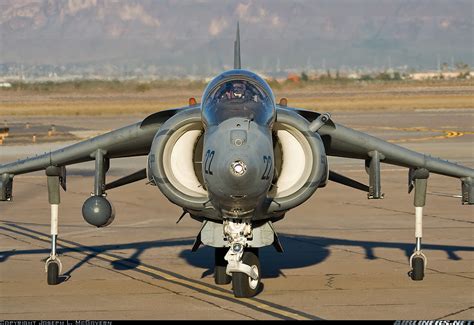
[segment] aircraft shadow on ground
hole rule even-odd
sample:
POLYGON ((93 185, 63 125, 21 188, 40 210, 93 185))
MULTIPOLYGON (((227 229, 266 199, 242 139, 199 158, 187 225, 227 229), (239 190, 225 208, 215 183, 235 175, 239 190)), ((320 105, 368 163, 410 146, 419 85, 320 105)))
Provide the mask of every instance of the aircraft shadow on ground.
MULTIPOLYGON (((95 170, 93 165, 90 165, 92 166, 88 168, 84 167, 83 168, 77 167, 72 167, 67 170, 67 176, 75 176, 90 177, 94 177, 95 175, 95 170)), ((112 166, 108 172, 107 170, 107 176, 121 177, 135 170, 134 168, 116 168, 118 167, 112 168, 112 166)))
MULTIPOLYGON (((260 249, 260 260, 262 267, 262 278, 273 278, 281 276, 285 276, 283 271, 287 269, 301 268, 322 263, 330 256, 332 247, 336 246, 345 250, 355 252, 360 252, 351 248, 362 248, 366 259, 373 260, 378 258, 373 250, 381 248, 401 250, 407 258, 413 253, 414 243, 386 242, 377 242, 350 240, 326 237, 308 236, 289 234, 280 234, 280 240, 286 252, 278 254, 272 246, 260 249)), ((80 252, 88 255, 70 268, 65 270, 63 275, 68 278, 80 267, 94 259, 100 257, 101 253, 113 254, 118 259, 110 263, 115 270, 132 270, 143 264, 139 258, 146 250, 170 247, 189 246, 178 254, 183 259, 190 265, 204 269, 202 277, 212 275, 214 267, 214 253, 212 248, 201 246, 197 252, 191 252, 191 246, 195 240, 191 238, 178 238, 174 239, 93 246, 79 246, 72 248, 59 247, 59 254, 65 254, 73 252, 80 252), (123 258, 117 254, 129 253, 130 249, 134 252, 130 256, 123 258)), ((474 246, 456 246, 423 244, 423 251, 445 251, 449 260, 462 260, 457 252, 474 252, 474 246)), ((22 250, 0 251, 0 263, 6 262, 10 257, 35 254, 49 256, 50 249, 33 249, 31 250, 22 250)), ((161 267, 159 257, 152 266, 161 267)), ((16 226, 24 230, 28 228, 16 226)))
MULTIPOLYGON (((325 237, 297 235, 291 234, 280 234, 279 237, 285 253, 279 253, 271 246, 260 249, 260 260, 263 278, 273 278, 281 276, 285 276, 283 271, 287 269, 301 268, 322 263, 331 255, 331 247, 336 246, 349 251, 360 252, 356 248, 363 248, 364 252, 365 258, 369 260, 374 260, 378 258, 373 249, 384 248, 401 250, 407 258, 407 262, 413 252, 415 244, 411 243, 389 242, 376 242, 349 240, 325 237)), ((214 262, 214 257, 213 250, 208 247, 199 249, 195 254, 189 249, 181 251, 180 257, 184 258, 189 264, 197 267, 207 268, 202 277, 213 274, 214 262)), ((459 260, 463 259, 456 252, 469 251, 474 251, 474 247, 466 246, 457 246, 437 245, 423 244, 423 251, 445 251, 449 260, 459 260)))

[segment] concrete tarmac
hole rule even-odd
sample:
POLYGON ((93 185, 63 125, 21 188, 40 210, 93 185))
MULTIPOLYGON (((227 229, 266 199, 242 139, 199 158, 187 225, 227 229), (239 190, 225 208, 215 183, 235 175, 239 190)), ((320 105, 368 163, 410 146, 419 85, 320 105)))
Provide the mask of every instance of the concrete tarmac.
MULTIPOLYGON (((285 251, 282 255, 270 247, 262 249, 260 254, 263 276, 263 291, 252 299, 234 299, 230 285, 216 286, 213 280, 213 250, 203 246, 193 254, 190 249, 200 228, 199 223, 187 217, 175 224, 182 210, 169 202, 157 189, 143 181, 109 191, 108 197, 116 208, 116 219, 108 228, 98 229, 88 225, 82 218, 80 207, 93 189, 93 162, 68 167, 68 192, 61 192, 59 249, 63 270, 62 284, 47 286, 44 262, 49 255, 49 207, 44 172, 16 176, 14 182, 14 202, 0 202, 0 319, 349 319, 474 319, 474 266, 473 207, 461 205, 461 199, 452 197, 460 194, 461 182, 453 178, 430 174, 423 232, 423 251, 429 259, 424 281, 410 280, 408 259, 414 248, 414 219, 413 194, 407 194, 407 169, 388 165, 382 165, 382 190, 385 194, 384 200, 368 200, 365 193, 331 182, 302 205, 290 211, 283 220, 275 224, 285 251)), ((335 121, 421 152, 451 160, 474 168, 474 109, 415 112, 337 112, 332 115, 335 121)), ((29 118, 30 123, 80 128, 91 131, 107 130, 137 121, 141 116, 127 117, 94 117, 77 120, 65 118, 29 118)), ((0 164, 63 146, 68 142, 0 145, 0 164)), ((366 183, 367 179, 363 162, 350 159, 330 158, 331 170, 366 183)), ((110 181, 145 167, 145 157, 112 160, 108 177, 110 181)), ((6 118, 12 123, 23 123, 22 117, 6 118)))

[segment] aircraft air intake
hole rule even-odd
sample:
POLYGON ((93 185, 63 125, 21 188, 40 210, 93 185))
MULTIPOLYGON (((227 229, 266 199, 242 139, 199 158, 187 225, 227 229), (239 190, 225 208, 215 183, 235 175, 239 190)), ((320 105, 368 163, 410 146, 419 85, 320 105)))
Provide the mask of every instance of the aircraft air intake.
POLYGON ((329 173, 325 149, 321 138, 318 134, 310 130, 310 125, 307 120, 291 111, 281 111, 278 115, 274 128, 275 165, 277 178, 275 177, 273 189, 269 194, 272 201, 268 209, 268 213, 276 213, 280 211, 286 211, 299 205, 306 201, 320 187, 324 187, 328 181, 329 173))
POLYGON ((154 137, 148 157, 147 170, 147 174, 150 182, 158 187, 165 196, 172 202, 181 206, 189 212, 196 211, 201 211, 200 216, 204 215, 209 218, 217 218, 215 211, 209 203, 208 193, 203 183, 200 166, 201 164, 202 142, 203 126, 201 120, 201 111, 197 108, 175 115, 164 123, 154 137))

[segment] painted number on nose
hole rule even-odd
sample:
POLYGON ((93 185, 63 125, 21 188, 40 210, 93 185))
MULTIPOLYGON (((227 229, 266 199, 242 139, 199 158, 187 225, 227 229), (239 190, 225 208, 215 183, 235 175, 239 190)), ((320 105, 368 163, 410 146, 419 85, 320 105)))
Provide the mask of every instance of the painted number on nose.
POLYGON ((263 156, 263 160, 265 165, 265 169, 261 178, 262 180, 266 180, 270 179, 270 175, 272 168, 272 161, 271 156, 263 156))
POLYGON ((205 174, 213 175, 213 173, 211 170, 211 166, 215 153, 215 151, 213 150, 207 150, 205 157, 205 164, 204 168, 205 174))

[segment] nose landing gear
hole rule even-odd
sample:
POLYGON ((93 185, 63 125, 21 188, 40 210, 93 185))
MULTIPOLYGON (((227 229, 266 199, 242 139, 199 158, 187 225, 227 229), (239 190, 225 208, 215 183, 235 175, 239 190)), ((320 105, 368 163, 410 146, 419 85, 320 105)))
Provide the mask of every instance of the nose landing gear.
POLYGON ((246 272, 242 272, 236 271, 232 273, 232 283, 235 297, 242 298, 247 298, 255 296, 259 292, 261 285, 261 275, 260 264, 258 256, 258 251, 255 249, 251 249, 243 252, 241 264, 247 268, 246 272))
POLYGON ((230 248, 215 248, 215 271, 214 276, 216 284, 227 284, 232 282, 233 289, 235 297, 242 298, 249 298, 254 296, 260 291, 261 285, 261 272, 258 254, 258 248, 254 248, 248 247, 247 238, 251 238, 252 234, 250 223, 227 221, 224 226, 224 232, 227 239, 230 244, 230 248))
POLYGON ((225 261, 225 256, 228 250, 227 248, 223 247, 221 248, 215 248, 215 263, 214 276, 215 284, 220 285, 225 285, 231 283, 232 279, 232 277, 226 273, 227 263, 226 259, 225 261))

